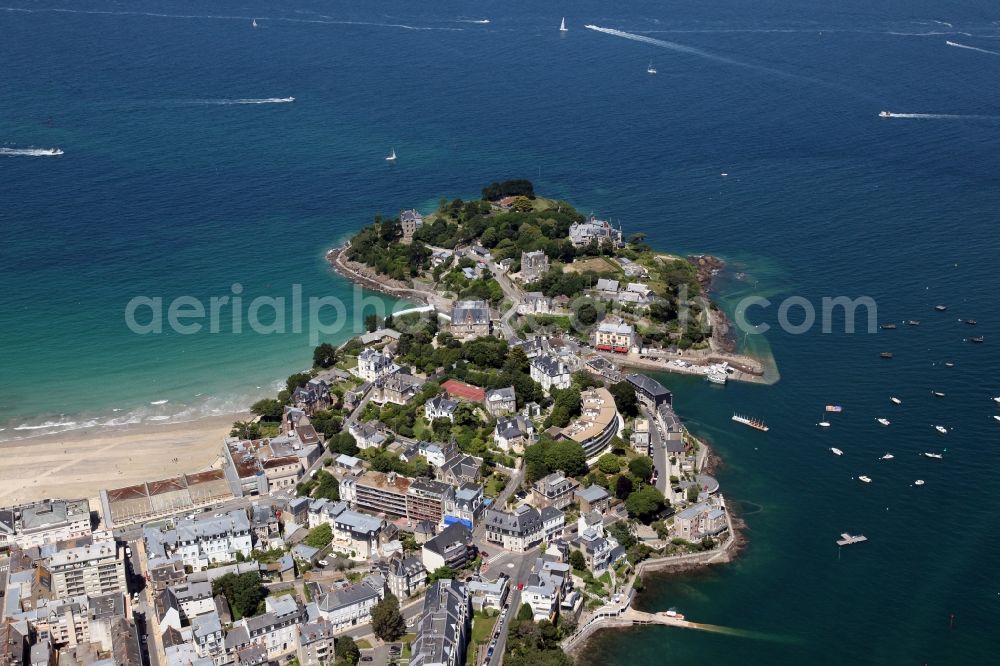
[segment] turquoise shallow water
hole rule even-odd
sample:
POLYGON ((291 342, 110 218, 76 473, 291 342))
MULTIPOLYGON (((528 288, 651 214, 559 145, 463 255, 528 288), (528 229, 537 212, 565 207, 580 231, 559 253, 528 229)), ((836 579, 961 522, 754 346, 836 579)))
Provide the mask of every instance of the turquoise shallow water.
POLYGON ((995 7, 986 2, 704 3, 693 6, 507 3, 355 6, 339 3, 184 2, 140 1, 77 5, 24 1, 0 10, 0 143, 9 148, 60 146, 61 158, 0 157, 0 332, 0 439, 121 420, 180 419, 240 408, 310 361, 307 334, 134 335, 123 323, 124 307, 133 296, 224 296, 239 282, 247 300, 263 295, 348 296, 351 289, 324 264, 322 253, 379 212, 433 208, 439 197, 470 196, 497 177, 530 177, 542 191, 642 231, 660 249, 722 254, 747 279, 723 278, 720 297, 730 307, 750 293, 775 299, 773 308, 751 310, 754 319, 774 324, 780 298, 873 297, 883 320, 922 319, 922 326, 868 335, 834 333, 766 334, 783 377, 775 387, 713 386, 689 379, 667 378, 690 428, 713 441, 727 463, 719 475, 730 497, 761 508, 747 518, 751 545, 735 565, 652 583, 640 603, 653 610, 675 605, 696 620, 760 632, 758 639, 655 629, 602 636, 587 655, 594 664, 658 660, 673 663, 962 663, 994 660, 998 616, 996 476, 998 430, 989 396, 1000 394, 995 283, 1000 58, 990 53, 948 46, 949 41, 1000 53, 995 7), (773 427, 765 436, 729 422, 734 409, 762 417, 773 427), (841 531, 864 532, 870 542, 838 553, 833 540, 841 531), (827 432, 813 426, 831 401, 846 408, 827 432), (987 343, 972 346, 958 317, 975 317, 987 343), (585 30, 585 22, 666 42, 652 43, 585 30), (881 109, 940 117, 879 120, 881 109), (917 454, 948 446, 945 460, 932 463, 917 454), (288 96, 290 104, 222 103, 288 96), (562 37, 555 29, 564 13, 572 31, 562 37), (394 166, 382 159, 392 146, 401 157, 394 166), (866 487, 851 478, 865 472, 875 480, 866 487), (878 415, 893 419, 888 430, 874 425, 878 415), (887 449, 897 456, 891 463, 875 462, 887 449), (940 437, 935 422, 955 429, 940 437))

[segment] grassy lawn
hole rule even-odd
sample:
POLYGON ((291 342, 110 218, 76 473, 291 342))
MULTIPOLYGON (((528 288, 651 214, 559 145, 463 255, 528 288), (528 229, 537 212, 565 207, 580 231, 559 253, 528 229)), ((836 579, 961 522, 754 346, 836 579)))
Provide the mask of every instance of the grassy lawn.
POLYGON ((362 639, 360 640, 354 641, 359 649, 369 649, 372 647, 371 643, 366 640, 362 639))
POLYGON ((408 661, 412 655, 411 645, 416 637, 416 633, 407 633, 398 640, 403 644, 401 659, 408 661))
POLYGON ((495 476, 491 476, 488 481, 484 490, 484 495, 491 498, 494 498, 498 496, 505 486, 505 481, 502 480, 495 476))
POLYGON ((498 616, 488 616, 478 610, 474 615, 473 623, 467 653, 466 666, 474 666, 476 657, 478 645, 488 644, 491 638, 498 616))
POLYGON ((344 355, 334 366, 342 370, 348 371, 353 368, 357 366, 357 356, 344 355))
POLYGON ((581 260, 577 260, 570 264, 565 265, 562 272, 584 272, 589 270, 600 273, 609 272, 621 273, 620 267, 607 258, 603 257, 593 257, 581 260))
POLYGON ((433 440, 433 435, 431 427, 423 416, 417 416, 414 425, 414 435, 417 440, 433 440))

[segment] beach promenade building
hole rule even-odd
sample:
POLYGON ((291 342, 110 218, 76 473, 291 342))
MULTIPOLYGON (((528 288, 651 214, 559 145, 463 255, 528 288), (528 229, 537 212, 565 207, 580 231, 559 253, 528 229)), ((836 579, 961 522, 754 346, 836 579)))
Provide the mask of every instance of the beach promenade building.
POLYGON ((196 570, 203 570, 215 564, 232 562, 238 560, 238 554, 243 557, 248 557, 253 549, 253 542, 250 522, 245 511, 240 509, 222 515, 188 518, 177 521, 173 546, 175 553, 180 556, 184 564, 196 570))
POLYGON ((103 527, 110 529, 148 521, 184 512, 232 499, 234 494, 223 470, 210 470, 193 474, 186 474, 158 481, 152 481, 122 488, 101 490, 100 497, 103 527))
POLYGON ((7 550, 12 544, 24 549, 84 537, 91 534, 90 503, 86 500, 45 499, 45 500, 0 509, 0 550, 7 550))

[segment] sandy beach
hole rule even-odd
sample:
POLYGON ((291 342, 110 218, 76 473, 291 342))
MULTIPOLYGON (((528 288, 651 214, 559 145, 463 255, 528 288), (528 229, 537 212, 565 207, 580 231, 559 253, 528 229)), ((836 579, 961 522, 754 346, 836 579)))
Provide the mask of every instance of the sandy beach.
POLYGON ((246 416, 228 415, 175 424, 129 426, 110 431, 68 433, 0 443, 0 506, 52 497, 96 499, 103 488, 118 487, 211 467, 220 459, 222 438, 227 435, 233 422, 246 416))

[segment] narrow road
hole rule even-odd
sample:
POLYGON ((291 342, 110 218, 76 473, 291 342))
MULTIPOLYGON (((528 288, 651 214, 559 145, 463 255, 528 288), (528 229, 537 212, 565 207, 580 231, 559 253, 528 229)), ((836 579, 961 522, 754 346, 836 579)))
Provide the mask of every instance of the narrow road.
POLYGON ((659 425, 653 413, 644 406, 640 407, 644 418, 649 421, 652 459, 657 473, 656 489, 666 496, 669 482, 670 466, 659 425))

